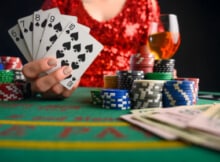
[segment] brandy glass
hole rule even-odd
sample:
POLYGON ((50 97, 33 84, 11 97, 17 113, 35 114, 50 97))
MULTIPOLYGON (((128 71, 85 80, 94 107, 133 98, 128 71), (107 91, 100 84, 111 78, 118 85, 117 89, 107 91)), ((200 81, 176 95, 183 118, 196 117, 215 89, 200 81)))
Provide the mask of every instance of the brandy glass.
POLYGON ((149 27, 149 31, 147 43, 148 48, 153 55, 154 55, 156 60, 161 59, 170 59, 175 54, 178 49, 180 45, 181 40, 180 39, 180 35, 178 21, 177 16, 174 14, 161 14, 159 23, 153 22, 151 23, 149 27))

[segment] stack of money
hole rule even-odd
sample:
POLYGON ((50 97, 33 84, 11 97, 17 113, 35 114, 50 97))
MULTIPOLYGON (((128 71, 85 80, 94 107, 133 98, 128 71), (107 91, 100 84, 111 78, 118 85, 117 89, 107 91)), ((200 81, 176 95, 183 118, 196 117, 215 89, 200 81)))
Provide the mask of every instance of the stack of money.
POLYGON ((168 109, 160 108, 151 108, 135 110, 131 110, 131 114, 122 115, 121 118, 124 120, 142 128, 155 134, 165 139, 170 140, 177 140, 179 139, 185 141, 190 142, 197 145, 202 146, 219 151, 220 151, 220 103, 214 104, 198 105, 184 106, 180 106, 172 107, 168 109))

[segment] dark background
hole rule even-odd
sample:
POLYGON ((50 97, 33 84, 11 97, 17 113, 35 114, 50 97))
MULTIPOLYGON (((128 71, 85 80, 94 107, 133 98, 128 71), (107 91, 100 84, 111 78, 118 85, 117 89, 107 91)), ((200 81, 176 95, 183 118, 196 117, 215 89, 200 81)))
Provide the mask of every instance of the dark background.
MULTIPOLYGON (((219 67, 220 63, 217 56, 219 52, 218 49, 218 38, 220 37, 219 32, 220 27, 219 22, 219 18, 217 12, 220 8, 217 9, 217 1, 213 0, 159 0, 160 7, 162 13, 173 13, 177 14, 179 22, 180 29, 182 40, 180 47, 177 53, 174 57, 176 61, 176 68, 178 72, 178 77, 196 77, 200 78, 199 87, 201 91, 207 91, 220 92, 220 80, 218 74, 219 67)), ((31 14, 36 10, 38 10, 43 2, 43 0, 5 0, 1 1, 0 8, 0 55, 8 55, 13 56, 18 55, 23 58, 17 48, 8 34, 7 30, 16 24, 17 19, 31 14)))

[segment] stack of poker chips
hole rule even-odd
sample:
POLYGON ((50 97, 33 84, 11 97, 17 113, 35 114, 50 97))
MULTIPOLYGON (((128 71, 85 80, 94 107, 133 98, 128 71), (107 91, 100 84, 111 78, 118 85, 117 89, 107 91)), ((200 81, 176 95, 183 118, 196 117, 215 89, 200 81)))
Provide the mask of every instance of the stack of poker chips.
POLYGON ((131 97, 132 105, 132 109, 151 108, 158 107, 162 107, 162 94, 163 86, 165 81, 159 80, 135 80, 133 83, 131 91, 131 97))
POLYGON ((194 94, 194 83, 193 81, 185 80, 169 80, 171 81, 167 81, 164 85, 163 92, 163 107, 169 107, 185 105, 193 105, 194 99, 193 92, 194 94))
POLYGON ((153 57, 155 56, 149 53, 145 54, 137 53, 139 54, 135 54, 131 56, 130 61, 130 69, 134 71, 142 71, 146 74, 147 73, 153 72, 154 62, 155 58, 153 57))
POLYGON ((154 64, 153 71, 154 72, 145 74, 145 78, 147 79, 158 80, 169 80, 173 79, 173 75, 175 64, 175 60, 173 59, 163 59, 159 60, 155 60, 154 64))
POLYGON ((132 85, 134 80, 142 80, 144 77, 144 72, 142 71, 117 71, 118 84, 118 89, 132 90, 131 89, 132 85))
POLYGON ((102 107, 107 109, 122 110, 126 110, 131 108, 131 103, 128 90, 114 89, 102 89, 101 93, 102 101, 102 107))
POLYGON ((21 70, 23 66, 21 61, 20 58, 16 57, 2 56, 0 58, 1 69, 0 70, 0 101, 5 101, 20 100, 24 98, 24 97, 25 78, 21 70))
POLYGON ((96 105, 100 105, 101 107, 102 103, 101 90, 102 89, 95 89, 97 90, 92 90, 90 91, 91 95, 91 99, 93 104, 96 105))
POLYGON ((117 75, 104 75, 104 88, 107 89, 117 89, 118 86, 118 82, 117 75))
POLYGON ((199 84, 199 78, 196 78, 192 77, 194 78, 190 77, 192 78, 183 77, 179 77, 174 80, 184 80, 193 81, 194 82, 193 93, 193 104, 196 104, 198 99, 199 84))

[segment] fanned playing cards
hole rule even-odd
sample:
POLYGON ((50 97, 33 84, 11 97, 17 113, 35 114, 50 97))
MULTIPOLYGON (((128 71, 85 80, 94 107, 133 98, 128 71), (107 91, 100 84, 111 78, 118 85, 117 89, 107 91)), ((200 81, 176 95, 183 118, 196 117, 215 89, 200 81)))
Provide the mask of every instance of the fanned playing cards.
POLYGON ((61 81, 61 84, 68 89, 71 89, 74 85, 79 79, 101 51, 103 47, 101 43, 97 41, 94 37, 89 34, 90 28, 81 24, 77 22, 77 17, 61 14, 58 8, 54 8, 47 10, 40 10, 36 11, 31 15, 18 19, 17 24, 8 30, 9 34, 20 51, 28 62, 45 57, 50 56, 55 57, 58 61, 57 66, 46 73, 50 73, 58 68, 62 66, 70 66, 73 70, 72 74, 68 77, 61 81))

